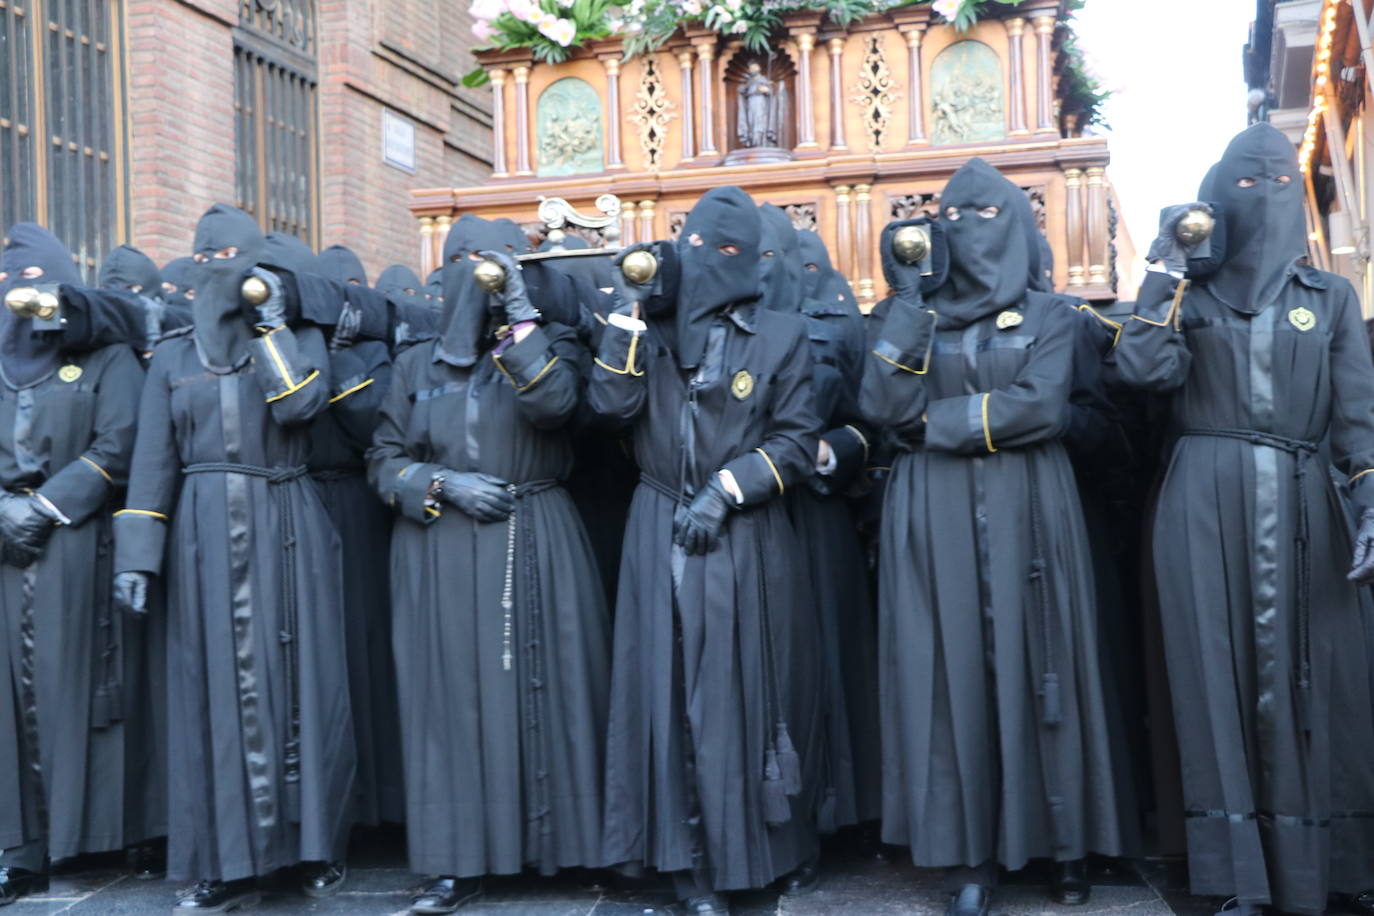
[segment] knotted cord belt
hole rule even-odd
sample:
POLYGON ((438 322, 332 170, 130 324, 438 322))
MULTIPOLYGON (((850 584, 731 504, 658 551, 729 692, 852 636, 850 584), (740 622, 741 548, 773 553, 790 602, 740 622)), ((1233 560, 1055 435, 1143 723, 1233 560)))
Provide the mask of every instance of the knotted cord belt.
MULTIPOLYGON (((1297 490, 1298 517, 1294 539, 1296 559, 1297 661, 1298 709, 1304 733, 1310 733, 1311 723, 1310 582, 1311 578, 1309 516, 1305 483, 1308 460, 1319 450, 1316 442, 1291 438, 1259 430, 1236 428, 1190 428, 1182 431, 1179 437, 1202 437, 1230 439, 1279 450, 1292 455, 1295 460, 1294 476, 1297 490)), ((1273 690, 1274 685, 1260 683, 1261 692, 1273 690)))
MULTIPOLYGON (((298 611, 296 603, 295 560, 296 543, 294 515, 290 499, 273 495, 278 513, 282 550, 282 627, 278 635, 279 644, 283 647, 287 686, 289 715, 282 758, 285 805, 289 822, 299 822, 301 809, 300 768, 300 687, 299 680, 298 611)), ((181 472, 187 476, 210 473, 243 475, 263 479, 274 488, 306 476, 307 466, 260 466, 229 462, 206 462, 187 465, 181 472)))

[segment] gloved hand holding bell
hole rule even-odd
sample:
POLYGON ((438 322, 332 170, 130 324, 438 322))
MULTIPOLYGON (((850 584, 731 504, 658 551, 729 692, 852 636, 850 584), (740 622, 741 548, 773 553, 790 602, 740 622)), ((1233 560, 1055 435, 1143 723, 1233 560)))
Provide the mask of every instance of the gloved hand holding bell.
POLYGON ((5 306, 19 318, 37 318, 45 321, 55 317, 61 303, 56 291, 30 287, 16 287, 6 293, 4 299, 5 306))
POLYGON ((1175 234, 1179 242, 1191 248, 1195 247, 1210 238, 1215 227, 1215 219, 1210 207, 1203 205, 1195 205, 1175 224, 1175 234))
POLYGON ((473 273, 474 280, 483 291, 493 294, 498 293, 504 289, 507 279, 505 269, 495 261, 485 260, 475 266, 473 273))
POLYGON ((657 273, 659 263, 653 253, 647 250, 639 249, 630 252, 624 257, 619 266, 626 279, 637 285, 643 286, 651 282, 657 273))
POLYGON ((901 228, 893 235, 892 246, 894 255, 904 264, 915 264, 925 260, 929 257, 931 249, 931 243, 928 230, 923 227, 911 225, 901 228))
POLYGON ((266 282, 257 276, 250 276, 243 281, 240 289, 241 295, 245 302, 255 307, 260 305, 267 301, 272 293, 266 282))

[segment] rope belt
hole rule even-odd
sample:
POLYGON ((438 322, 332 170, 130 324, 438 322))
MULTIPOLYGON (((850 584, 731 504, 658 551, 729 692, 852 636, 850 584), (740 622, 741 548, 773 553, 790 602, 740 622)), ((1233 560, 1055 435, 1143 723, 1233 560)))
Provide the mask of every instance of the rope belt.
POLYGON ((181 470, 184 475, 208 473, 234 473, 266 479, 269 484, 283 484, 305 476, 308 470, 305 465, 293 466, 275 466, 269 467, 227 462, 192 463, 181 470))

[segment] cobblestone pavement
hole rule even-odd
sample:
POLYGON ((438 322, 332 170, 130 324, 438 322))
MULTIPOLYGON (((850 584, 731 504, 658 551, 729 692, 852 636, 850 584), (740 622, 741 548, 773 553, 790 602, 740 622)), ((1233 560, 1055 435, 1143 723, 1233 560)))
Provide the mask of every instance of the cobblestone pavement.
MULTIPOLYGON (((861 855, 839 842, 826 848, 821 888, 806 896, 786 899, 768 891, 734 895, 736 916, 790 916, 943 914, 947 900, 938 871, 913 868, 898 849, 884 860, 861 855)), ((993 916, 1084 916, 1089 913, 1121 913, 1130 916, 1212 916, 1221 901, 1187 896, 1186 872, 1181 863, 1147 860, 1127 863, 1094 862, 1090 873, 1094 887, 1091 902, 1081 909, 1056 906, 1048 898, 1049 869, 1035 866, 1005 877, 994 899, 993 916)), ((599 884, 600 874, 578 873, 547 879, 531 876, 489 879, 483 901, 461 911, 466 916, 668 916, 679 912, 666 882, 599 884)), ((263 902, 243 914, 348 914, 352 916, 388 916, 407 913, 409 901, 425 881, 405 869, 402 831, 373 831, 355 840, 346 888, 332 898, 312 901, 297 894, 288 875, 264 883, 263 902)), ((5 916, 46 916, 50 914, 125 916, 169 912, 181 887, 173 882, 135 880, 124 873, 119 860, 105 856, 69 863, 56 869, 50 892, 38 898, 25 898, 5 911, 5 916)))

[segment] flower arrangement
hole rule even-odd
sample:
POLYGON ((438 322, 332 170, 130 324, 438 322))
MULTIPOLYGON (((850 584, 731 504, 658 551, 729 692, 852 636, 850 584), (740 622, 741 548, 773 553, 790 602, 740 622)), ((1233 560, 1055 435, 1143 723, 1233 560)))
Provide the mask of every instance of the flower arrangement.
MULTIPOLYGON (((473 34, 488 48, 506 50, 528 46, 536 60, 551 63, 565 61, 573 49, 592 41, 613 37, 621 38, 626 58, 654 51, 683 25, 702 25, 724 35, 738 36, 749 50, 765 54, 785 13, 807 10, 823 11, 832 23, 841 27, 873 13, 908 5, 930 5, 933 12, 962 32, 972 27, 993 0, 472 0, 473 34)), ((1063 47, 1061 78, 1066 81, 1064 112, 1076 115, 1081 126, 1102 122, 1102 105, 1110 94, 1089 71, 1071 33, 1063 47)), ((486 84, 487 72, 479 66, 462 79, 467 87, 486 84)), ((1080 8, 1085 0, 1069 0, 1069 10, 1080 8)), ((996 0, 1002 5, 1017 5, 1023 0, 996 0)))

